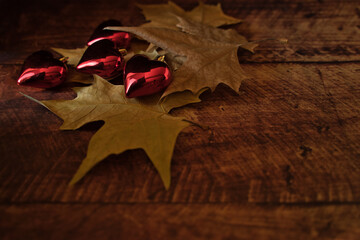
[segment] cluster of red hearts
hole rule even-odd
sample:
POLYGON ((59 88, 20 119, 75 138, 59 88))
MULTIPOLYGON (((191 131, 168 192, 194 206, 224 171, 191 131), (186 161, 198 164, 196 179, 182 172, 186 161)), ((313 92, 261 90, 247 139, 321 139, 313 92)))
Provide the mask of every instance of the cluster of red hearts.
MULTIPOLYGON (((139 54, 135 55, 125 62, 124 57, 131 44, 131 37, 130 33, 107 30, 103 29, 109 26, 121 26, 121 22, 114 20, 108 20, 97 27, 87 43, 88 47, 84 53, 76 68, 80 72, 88 74, 95 74, 105 79, 110 80, 120 78, 123 80, 126 96, 130 98, 154 94, 163 90, 170 84, 172 78, 170 69, 164 61, 164 57, 160 56, 151 62, 147 56, 139 54)), ((61 85, 66 79, 68 69, 66 63, 66 58, 55 59, 51 53, 47 51, 41 50, 30 55, 25 61, 22 68, 20 76, 17 81, 18 85, 22 85, 43 88, 51 88, 61 85)))

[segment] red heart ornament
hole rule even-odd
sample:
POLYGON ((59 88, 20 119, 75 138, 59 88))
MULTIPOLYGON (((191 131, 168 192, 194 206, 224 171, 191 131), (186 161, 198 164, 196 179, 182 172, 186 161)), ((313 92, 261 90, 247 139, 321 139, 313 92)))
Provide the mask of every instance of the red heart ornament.
POLYGON ((50 88, 55 87, 59 85, 65 81, 67 73, 67 67, 64 61, 59 60, 54 58, 50 52, 41 50, 43 51, 38 51, 32 54, 26 58, 22 67, 21 74, 17 81, 17 84, 27 86, 42 88, 50 88))
POLYGON ((114 48, 114 43, 109 40, 101 40, 94 43, 87 48, 77 66, 77 70, 84 73, 92 74, 96 74, 106 79, 110 79, 118 76, 122 74, 124 63, 124 59, 122 53, 114 48))
POLYGON ((88 46, 92 45, 92 44, 101 40, 107 39, 113 42, 114 42, 116 48, 122 49, 128 49, 130 46, 131 36, 129 33, 125 32, 116 31, 108 30, 102 30, 106 27, 113 26, 122 26, 121 22, 116 20, 109 20, 102 23, 96 28, 94 32, 91 36, 87 43, 88 46))
POLYGON ((163 61, 151 60, 147 57, 143 55, 135 55, 127 62, 124 71, 124 81, 125 93, 126 97, 130 98, 144 96, 153 94, 161 91, 165 89, 170 83, 172 79, 172 75, 170 70, 167 64, 163 61))

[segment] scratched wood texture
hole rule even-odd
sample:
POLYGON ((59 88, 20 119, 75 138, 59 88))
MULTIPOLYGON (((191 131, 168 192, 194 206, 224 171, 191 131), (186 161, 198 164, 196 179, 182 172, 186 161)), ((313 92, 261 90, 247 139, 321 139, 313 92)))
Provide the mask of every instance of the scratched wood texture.
MULTIPOLYGON (((54 47, 73 48, 83 46, 95 27, 102 21, 111 18, 119 19, 126 25, 138 25, 145 21, 133 1, 68 1, 50 2, 39 0, 25 2, 13 0, 0 2, 0 239, 258 239, 358 239, 360 232, 360 5, 357 1, 222 1, 223 11, 232 16, 244 19, 244 23, 233 27, 250 39, 289 38, 289 43, 285 45, 273 41, 263 42, 254 55, 239 51, 239 59, 249 79, 243 83, 238 94, 221 84, 214 93, 203 93, 201 103, 175 110, 171 114, 186 117, 209 128, 205 130, 194 126, 186 129, 178 136, 172 163, 172 183, 169 191, 165 191, 159 177, 143 150, 135 150, 108 157, 71 189, 67 184, 85 156, 88 141, 102 123, 89 124, 76 131, 60 131, 61 120, 41 106, 23 97, 22 92, 38 99, 72 99, 74 95, 68 86, 53 90, 44 90, 17 86, 16 81, 24 58, 33 51, 54 47)), ((186 10, 196 6, 196 1, 175 1, 186 10)), ((166 1, 149 1, 139 3, 157 3, 166 1)))

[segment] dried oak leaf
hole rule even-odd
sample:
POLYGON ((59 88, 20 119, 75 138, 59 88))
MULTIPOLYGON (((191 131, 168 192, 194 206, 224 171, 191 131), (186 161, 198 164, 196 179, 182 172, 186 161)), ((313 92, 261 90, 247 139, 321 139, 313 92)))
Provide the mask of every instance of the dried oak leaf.
MULTIPOLYGON (((88 148, 87 155, 81 164, 70 183, 73 184, 80 180, 84 175, 98 163, 111 154, 118 154, 130 149, 135 149, 140 148, 144 149, 157 170, 166 188, 170 187, 170 164, 174 147, 178 134, 186 127, 191 124, 180 117, 175 117, 168 115, 158 103, 160 97, 150 96, 148 98, 134 99, 127 99, 124 94, 123 86, 111 84, 102 78, 95 76, 93 85, 73 89, 77 94, 76 98, 72 100, 56 100, 38 101, 28 96, 27 97, 46 107, 55 114, 64 120, 64 122, 60 129, 65 130, 75 130, 87 123, 100 120, 105 122, 103 126, 97 131, 91 139, 88 148)), ((168 103, 166 108, 171 108, 171 106, 179 105, 179 103, 168 103)))
POLYGON ((141 8, 142 12, 146 19, 151 22, 141 25, 147 27, 158 27, 169 28, 177 30, 176 25, 178 22, 176 16, 179 16, 194 20, 201 23, 216 27, 219 26, 233 24, 241 22, 241 20, 232 17, 227 15, 222 11, 220 3, 216 5, 209 5, 199 1, 199 5, 189 12, 184 10, 173 2, 170 1, 166 4, 138 4, 139 8, 141 8))
POLYGON ((187 90, 197 93, 204 88, 209 88, 213 91, 219 83, 223 83, 229 86, 237 92, 242 81, 247 78, 238 61, 237 52, 239 47, 252 51, 258 45, 248 41, 233 30, 225 30, 201 24, 178 17, 181 21, 177 25, 187 32, 182 32, 171 29, 155 27, 109 27, 109 29, 124 31, 132 33, 140 37, 172 54, 186 56, 186 60, 183 64, 174 74, 174 79, 162 96, 164 97, 175 92, 187 90))

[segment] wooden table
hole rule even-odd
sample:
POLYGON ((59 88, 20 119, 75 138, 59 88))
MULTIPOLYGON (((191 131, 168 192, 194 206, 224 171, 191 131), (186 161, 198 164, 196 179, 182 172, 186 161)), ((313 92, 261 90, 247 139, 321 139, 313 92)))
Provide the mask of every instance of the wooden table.
MULTIPOLYGON (((171 112, 210 127, 206 130, 191 126, 178 136, 172 163, 172 183, 168 192, 164 188, 159 177, 143 150, 128 151, 118 156, 111 156, 96 167, 81 181, 72 188, 67 185, 86 153, 88 141, 102 123, 89 124, 76 131, 59 131, 62 120, 41 106, 23 97, 19 91, 39 99, 71 99, 74 95, 69 88, 46 90, 16 86, 16 81, 24 58, 34 51, 54 47, 71 48, 82 47, 95 27, 101 22, 110 18, 120 19, 124 25, 138 25, 146 21, 133 1, 47 1, 36 0, 23 2, 13 1, 0 2, 0 239, 360 239, 360 7, 359 1, 309 0, 285 1, 221 1, 225 13, 245 20, 234 28, 251 40, 271 38, 288 38, 287 46, 273 41, 264 42, 253 55, 240 53, 240 62, 250 78, 242 84, 239 96, 226 86, 219 86, 215 92, 203 94, 201 103, 176 110, 171 112)), ((196 6, 196 1, 174 1, 186 9, 196 6)), ((155 1, 138 1, 142 3, 155 3, 155 1)))

